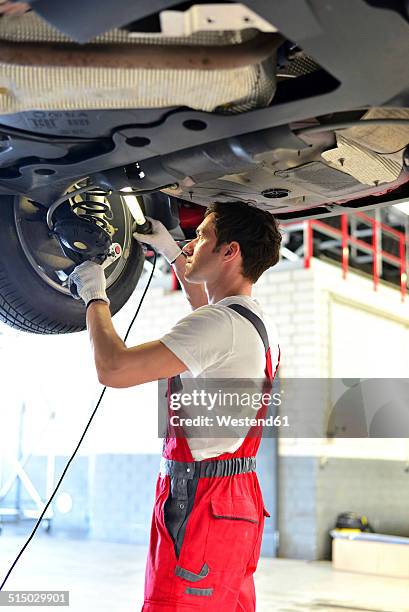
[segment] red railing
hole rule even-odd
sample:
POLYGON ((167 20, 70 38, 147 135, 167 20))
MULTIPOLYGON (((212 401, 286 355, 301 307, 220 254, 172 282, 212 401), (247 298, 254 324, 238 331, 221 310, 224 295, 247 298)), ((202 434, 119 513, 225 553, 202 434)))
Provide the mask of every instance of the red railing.
POLYGON ((408 273, 406 261, 406 253, 409 246, 405 234, 361 212, 355 212, 354 216, 364 223, 372 227, 372 244, 350 235, 347 214, 341 215, 341 229, 336 228, 318 219, 306 221, 304 227, 304 268, 310 268, 313 252, 313 231, 315 230, 326 235, 335 237, 340 240, 342 251, 342 266, 343 278, 346 279, 349 267, 349 246, 353 245, 359 249, 372 255, 372 266, 374 290, 377 290, 379 282, 379 261, 384 261, 400 269, 400 282, 401 298, 403 302, 407 293, 407 283, 408 273), (399 244, 399 257, 378 247, 378 231, 386 233, 396 239, 399 244))

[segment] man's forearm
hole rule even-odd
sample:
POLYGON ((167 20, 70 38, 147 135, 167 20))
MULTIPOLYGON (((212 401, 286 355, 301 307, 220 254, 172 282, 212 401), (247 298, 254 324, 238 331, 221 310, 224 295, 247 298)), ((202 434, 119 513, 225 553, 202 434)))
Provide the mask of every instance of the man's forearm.
POLYGON ((95 364, 99 378, 104 372, 113 370, 119 366, 120 358, 126 349, 126 345, 117 333, 113 325, 108 304, 102 301, 95 301, 88 306, 86 320, 89 334, 93 351, 95 364))
POLYGON ((176 258, 176 259, 172 265, 174 271, 182 287, 183 291, 189 302, 193 310, 201 306, 208 304, 208 299, 203 285, 201 284, 189 283, 185 278, 185 272, 186 258, 182 255, 176 258))

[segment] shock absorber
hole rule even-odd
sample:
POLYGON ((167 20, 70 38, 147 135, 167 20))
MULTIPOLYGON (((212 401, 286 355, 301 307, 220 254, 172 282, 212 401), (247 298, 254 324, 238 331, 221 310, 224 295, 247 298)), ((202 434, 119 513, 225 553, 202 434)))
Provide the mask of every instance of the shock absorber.
POLYGON ((94 185, 83 187, 76 185, 76 189, 65 194, 50 207, 47 214, 47 222, 50 229, 57 238, 65 255, 78 264, 86 260, 91 260, 101 263, 106 259, 112 245, 112 237, 115 231, 110 222, 114 216, 108 200, 111 192, 94 185))
POLYGON ((113 213, 108 198, 112 192, 105 190, 100 187, 93 187, 81 195, 77 194, 70 198, 71 210, 77 214, 82 220, 86 220, 97 225, 112 237, 114 229, 109 222, 113 219, 113 213))
MULTIPOLYGON (((108 189, 95 185, 80 186, 76 184, 75 189, 65 194, 52 204, 47 213, 47 223, 50 230, 57 238, 64 253, 77 264, 87 260, 91 260, 101 263, 105 261, 112 248, 112 239, 115 229, 110 222, 114 218, 108 197, 114 192, 108 189)), ((147 234, 152 232, 152 225, 145 217, 137 197, 130 187, 123 187, 119 192, 135 221, 134 230, 147 234)))

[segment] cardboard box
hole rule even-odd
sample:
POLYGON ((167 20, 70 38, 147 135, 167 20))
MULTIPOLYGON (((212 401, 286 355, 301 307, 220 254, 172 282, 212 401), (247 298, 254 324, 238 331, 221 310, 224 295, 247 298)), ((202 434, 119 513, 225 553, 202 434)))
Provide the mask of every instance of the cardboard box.
POLYGON ((409 579, 409 538, 380 534, 343 532, 338 530, 332 530, 329 534, 333 537, 332 546, 332 562, 334 569, 409 579))

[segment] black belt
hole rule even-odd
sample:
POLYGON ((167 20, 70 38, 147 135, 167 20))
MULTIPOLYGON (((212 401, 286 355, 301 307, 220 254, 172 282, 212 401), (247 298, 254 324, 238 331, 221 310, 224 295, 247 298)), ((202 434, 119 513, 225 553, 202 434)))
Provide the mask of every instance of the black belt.
POLYGON ((189 480, 195 477, 219 477, 230 476, 248 472, 252 472, 256 470, 256 458, 252 457, 234 458, 223 460, 200 461, 184 462, 167 459, 162 457, 160 467, 160 472, 162 476, 168 475, 172 478, 189 480))

